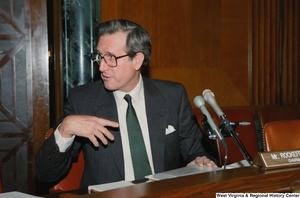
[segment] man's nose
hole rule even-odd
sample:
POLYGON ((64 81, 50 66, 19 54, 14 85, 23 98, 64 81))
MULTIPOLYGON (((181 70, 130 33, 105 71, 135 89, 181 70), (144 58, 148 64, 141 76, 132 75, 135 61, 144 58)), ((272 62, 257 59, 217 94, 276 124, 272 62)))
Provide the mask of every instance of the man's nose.
POLYGON ((101 58, 99 64, 99 70, 100 72, 105 70, 105 69, 109 67, 104 59, 105 58, 101 58))

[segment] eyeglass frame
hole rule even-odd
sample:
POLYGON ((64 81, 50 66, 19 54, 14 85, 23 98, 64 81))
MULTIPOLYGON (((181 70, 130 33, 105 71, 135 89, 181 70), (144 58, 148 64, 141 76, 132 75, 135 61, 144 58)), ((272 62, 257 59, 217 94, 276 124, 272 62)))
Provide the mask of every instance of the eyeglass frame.
POLYGON ((104 59, 105 63, 110 67, 116 67, 118 66, 118 62, 117 60, 124 57, 129 56, 129 54, 122 55, 120 56, 116 56, 112 54, 109 53, 105 54, 104 55, 97 51, 93 52, 91 55, 91 59, 92 61, 97 63, 98 65, 99 66, 100 66, 101 60, 104 59), (108 55, 114 57, 116 65, 114 66, 108 65, 107 61, 104 56, 105 56, 108 55), (96 54, 96 58, 94 60, 92 54, 96 54), (99 58, 100 56, 100 60, 99 58))

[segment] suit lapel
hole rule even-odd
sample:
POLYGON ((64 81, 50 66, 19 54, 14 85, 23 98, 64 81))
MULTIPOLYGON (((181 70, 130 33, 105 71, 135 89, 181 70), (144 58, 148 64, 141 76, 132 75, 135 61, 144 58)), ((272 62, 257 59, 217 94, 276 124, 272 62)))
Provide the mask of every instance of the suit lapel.
MULTIPOLYGON (((116 104, 115 99, 113 93, 103 89, 99 94, 96 101, 96 107, 95 105, 96 113, 95 111, 96 116, 110 120, 118 122, 118 117, 116 104)), ((111 152, 111 156, 112 156, 114 160, 118 170, 122 178, 124 179, 125 175, 124 174, 124 162, 122 145, 120 132, 119 128, 116 130, 110 130, 114 136, 114 141, 107 147, 111 152)))
POLYGON ((151 82, 148 78, 143 78, 144 84, 146 111, 148 122, 149 133, 150 139, 151 148, 155 172, 162 172, 164 169, 164 161, 165 141, 165 130, 167 126, 166 121, 165 115, 167 115, 167 111, 164 105, 165 101, 163 96, 151 82))
MULTIPOLYGON (((151 80, 147 78, 143 78, 144 84, 146 111, 148 122, 149 134, 154 167, 155 172, 160 172, 164 171, 164 163, 165 141, 165 132, 167 125, 166 119, 167 111, 165 107, 165 100, 163 96, 156 87, 152 84, 151 80)), ((118 117, 116 104, 115 99, 112 92, 107 91, 102 88, 96 100, 95 107, 95 115, 100 117, 118 122, 118 117)), ((118 130, 110 131, 114 134, 115 139, 112 145, 108 147, 111 151, 113 157, 120 174, 123 179, 124 177, 124 161, 122 147, 121 137, 119 129, 118 130)))

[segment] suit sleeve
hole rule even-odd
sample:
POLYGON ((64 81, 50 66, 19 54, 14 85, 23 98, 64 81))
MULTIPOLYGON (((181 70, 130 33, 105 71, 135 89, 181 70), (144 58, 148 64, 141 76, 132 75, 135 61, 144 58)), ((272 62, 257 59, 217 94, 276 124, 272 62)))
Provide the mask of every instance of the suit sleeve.
POLYGON ((216 160, 213 152, 208 148, 208 144, 205 144, 205 138, 203 138, 203 132, 202 132, 195 115, 193 114, 191 105, 189 102, 188 98, 187 93, 184 87, 182 85, 181 92, 181 103, 179 109, 180 135, 179 133, 180 139, 180 151, 182 156, 185 163, 188 163, 195 159, 198 156, 206 156, 212 160, 216 162, 216 160))
MULTIPOLYGON (((78 156, 80 145, 77 143, 75 143, 76 137, 72 145, 64 152, 60 152, 57 144, 56 144, 54 132, 43 144, 36 154, 35 158, 37 178, 42 182, 49 183, 56 183, 60 181, 64 176, 66 176, 71 166, 72 162, 76 160, 78 156)), ((69 102, 70 96, 64 110, 66 115, 74 114, 72 106, 69 102)), ((73 104, 74 102, 76 100, 73 100, 73 104)))
POLYGON ((68 149, 66 152, 62 153, 60 152, 58 147, 55 141, 55 138, 53 134, 43 143, 43 145, 42 146, 37 153, 35 157, 36 159, 36 173, 38 178, 41 182, 50 183, 55 183, 60 180, 63 176, 67 174, 68 171, 71 164, 70 155, 71 157, 71 149, 68 149))

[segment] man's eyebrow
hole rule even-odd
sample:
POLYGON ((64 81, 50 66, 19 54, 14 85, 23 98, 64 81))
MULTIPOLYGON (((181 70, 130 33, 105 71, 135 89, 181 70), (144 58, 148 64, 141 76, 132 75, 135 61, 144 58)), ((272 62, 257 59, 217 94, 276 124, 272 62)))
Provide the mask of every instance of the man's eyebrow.
POLYGON ((96 50, 96 52, 102 55, 108 54, 109 55, 114 55, 114 53, 109 52, 103 53, 98 50, 96 50))

